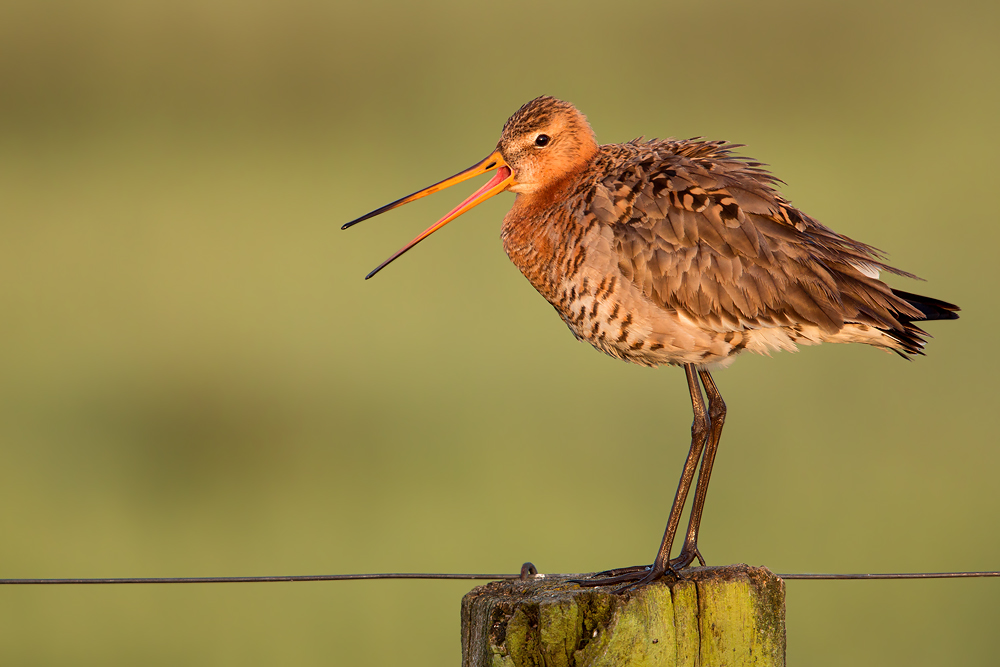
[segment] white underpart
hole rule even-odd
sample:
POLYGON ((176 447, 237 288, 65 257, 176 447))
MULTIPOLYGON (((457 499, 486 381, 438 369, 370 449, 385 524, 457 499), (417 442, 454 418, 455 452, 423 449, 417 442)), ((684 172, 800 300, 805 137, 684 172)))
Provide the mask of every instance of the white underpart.
MULTIPOLYGON (((779 327, 771 327, 743 331, 743 335, 747 338, 746 351, 769 356, 771 351, 785 351, 794 352, 797 348, 796 342, 786 329, 779 327)), ((814 344, 814 340, 807 339, 798 341, 804 344, 814 344)))
POLYGON ((859 261, 849 261, 849 264, 855 268, 864 275, 871 278, 878 279, 880 278, 880 272, 878 268, 870 264, 859 261))

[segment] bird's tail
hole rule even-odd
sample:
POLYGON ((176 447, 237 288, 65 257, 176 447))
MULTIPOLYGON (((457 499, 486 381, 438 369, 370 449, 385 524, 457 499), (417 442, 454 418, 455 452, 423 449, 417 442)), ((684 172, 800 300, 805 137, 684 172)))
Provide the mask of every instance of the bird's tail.
POLYGON ((926 338, 930 336, 913 322, 935 320, 949 320, 958 319, 959 307, 953 304, 932 298, 894 289, 892 289, 893 294, 904 301, 922 315, 910 316, 899 314, 897 318, 902 326, 898 329, 894 329, 884 332, 900 343, 902 349, 895 349, 897 353, 906 358, 912 355, 922 355, 926 338))
POLYGON ((914 294, 899 290, 892 289, 893 294, 902 299, 921 312, 923 317, 910 318, 910 321, 948 320, 960 318, 956 312, 961 309, 956 305, 929 297, 914 294))

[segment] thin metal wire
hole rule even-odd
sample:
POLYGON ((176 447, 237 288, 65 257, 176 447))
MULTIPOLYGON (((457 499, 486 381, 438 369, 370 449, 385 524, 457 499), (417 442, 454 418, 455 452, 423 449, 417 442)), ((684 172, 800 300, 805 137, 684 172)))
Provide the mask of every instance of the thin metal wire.
POLYGON ((801 573, 793 574, 776 574, 780 579, 799 580, 854 580, 877 579, 883 580, 894 579, 929 579, 952 578, 1000 577, 1000 571, 982 571, 978 572, 942 572, 920 573, 864 573, 842 574, 801 573))
POLYGON ((43 584, 172 584, 213 583, 255 583, 278 582, 336 581, 388 579, 480 580, 504 580, 521 578, 520 574, 491 574, 373 573, 367 574, 318 575, 276 576, 241 577, 143 578, 88 578, 36 579, 0 579, 0 585, 43 584))
MULTIPOLYGON (((521 574, 462 574, 440 573, 383 573, 361 574, 241 577, 145 578, 72 578, 50 579, 0 579, 0 585, 110 584, 186 584, 209 583, 242 583, 340 581, 389 579, 430 580, 509 580, 534 578, 535 573, 521 574)), ((776 574, 779 578, 789 580, 864 580, 965 578, 988 577, 1000 577, 1000 571, 981 571, 977 572, 886 573, 856 573, 840 574, 806 573, 776 574)))

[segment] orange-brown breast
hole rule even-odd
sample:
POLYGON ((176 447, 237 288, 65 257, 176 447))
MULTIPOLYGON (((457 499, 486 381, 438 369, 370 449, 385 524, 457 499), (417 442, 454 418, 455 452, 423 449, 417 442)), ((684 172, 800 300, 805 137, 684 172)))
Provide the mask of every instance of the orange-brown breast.
POLYGON ((674 316, 645 297, 637 286, 623 276, 613 249, 612 229, 587 210, 589 188, 587 175, 583 175, 551 196, 551 190, 543 197, 521 195, 504 220, 502 235, 504 248, 511 260, 538 291, 554 308, 577 338, 612 356, 644 365, 671 363, 687 348, 686 357, 703 353, 711 344, 706 338, 700 344, 677 327, 674 316))

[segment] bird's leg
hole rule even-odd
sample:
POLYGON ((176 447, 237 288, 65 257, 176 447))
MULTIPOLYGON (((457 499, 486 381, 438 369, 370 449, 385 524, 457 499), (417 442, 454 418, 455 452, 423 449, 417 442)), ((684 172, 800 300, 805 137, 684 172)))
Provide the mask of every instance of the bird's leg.
POLYGON ((589 579, 576 581, 582 586, 601 586, 620 583, 629 583, 625 588, 650 582, 659 578, 669 571, 673 572, 669 559, 670 552, 683 510, 710 428, 710 423, 694 365, 686 364, 685 369, 694 417, 691 430, 692 436, 691 445, 678 486, 662 542, 652 566, 637 566, 604 571, 589 579))
MULTIPOLYGON (((702 451, 706 443, 706 436, 710 436, 710 423, 694 366, 688 363, 685 368, 692 405, 693 419, 691 430, 692 438, 691 447, 678 486, 668 523, 652 569, 661 575, 671 568, 670 561, 670 553, 684 507, 702 451)), ((699 474, 699 489, 704 472, 699 474)))
POLYGON ((726 414, 726 406, 709 372, 702 370, 699 375, 708 399, 708 409, 710 421, 710 432, 700 469, 686 536, 680 555, 669 562, 670 568, 675 570, 687 567, 697 558, 701 565, 706 564, 697 547, 697 538, 714 461, 720 440, 726 414))

